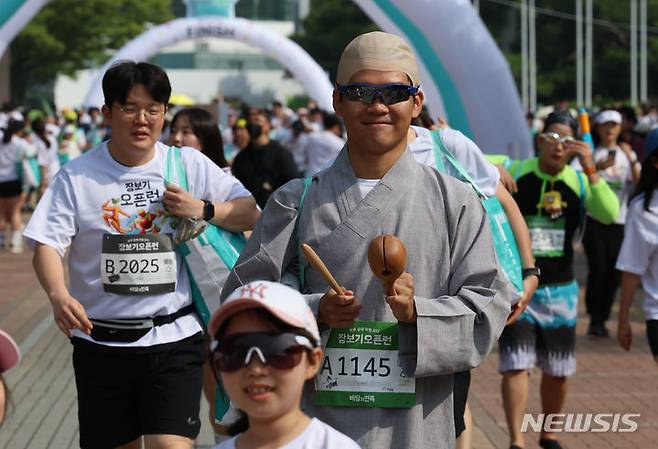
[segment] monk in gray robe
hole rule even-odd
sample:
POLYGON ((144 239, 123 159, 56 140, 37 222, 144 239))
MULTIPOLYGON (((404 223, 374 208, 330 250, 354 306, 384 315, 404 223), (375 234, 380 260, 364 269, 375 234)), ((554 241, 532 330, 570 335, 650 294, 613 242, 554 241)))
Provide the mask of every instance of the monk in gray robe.
POLYGON ((336 113, 344 119, 349 140, 332 166, 308 180, 292 180, 273 194, 223 290, 223 296, 251 280, 262 279, 294 283, 304 293, 319 322, 327 355, 314 386, 308 385, 301 400, 303 409, 359 442, 363 448, 380 449, 453 448, 455 440, 452 399, 452 374, 479 366, 494 346, 510 312, 510 303, 514 295, 498 265, 485 212, 470 186, 416 162, 406 147, 406 135, 412 118, 420 113, 424 95, 418 89, 418 70, 413 53, 401 37, 375 31, 358 37, 347 46, 340 60, 334 102, 336 113), (405 272, 393 283, 393 295, 386 295, 382 282, 372 274, 367 261, 368 245, 379 234, 394 234, 402 240, 409 254, 405 272), (311 245, 346 291, 342 295, 328 288, 326 282, 299 253, 300 242, 311 245))

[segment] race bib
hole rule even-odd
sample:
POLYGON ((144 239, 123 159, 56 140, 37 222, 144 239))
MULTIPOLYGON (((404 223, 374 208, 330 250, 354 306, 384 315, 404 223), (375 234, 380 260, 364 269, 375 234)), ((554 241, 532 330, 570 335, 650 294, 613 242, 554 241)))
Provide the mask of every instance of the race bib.
POLYGON ((415 377, 405 375, 400 367, 398 354, 399 344, 397 323, 381 322, 356 321, 352 327, 344 329, 332 329, 325 350, 325 357, 320 371, 315 380, 316 394, 316 404, 326 406, 372 407, 387 408, 410 408, 416 404, 415 385, 415 377))
POLYGON ((534 215, 525 217, 530 234, 532 250, 535 257, 560 257, 564 255, 565 232, 565 218, 561 217, 556 219, 552 219, 546 216, 538 216, 534 215))
POLYGON ((110 234, 105 234, 103 238, 101 260, 101 279, 105 292, 126 295, 150 295, 167 293, 175 291, 177 276, 177 263, 171 236, 166 234, 119 235, 110 234))

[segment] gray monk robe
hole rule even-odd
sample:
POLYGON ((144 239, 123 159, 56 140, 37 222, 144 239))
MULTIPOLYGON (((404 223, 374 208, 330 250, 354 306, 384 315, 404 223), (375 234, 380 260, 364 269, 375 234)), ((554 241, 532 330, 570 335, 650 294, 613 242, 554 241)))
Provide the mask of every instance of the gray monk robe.
MULTIPOLYGON (((399 352, 397 356, 403 371, 415 377, 415 404, 410 408, 370 408, 319 406, 314 403, 314 387, 307 385, 301 405, 309 415, 317 417, 354 439, 363 447, 374 449, 453 448, 455 439, 451 374, 479 366, 499 338, 510 309, 511 288, 499 270, 485 213, 471 187, 420 164, 406 151, 378 184, 363 199, 345 147, 332 166, 316 175, 307 192, 296 233, 294 228, 304 180, 292 180, 272 195, 247 245, 229 277, 222 293, 223 297, 242 284, 259 279, 278 281, 297 273, 298 241, 306 242, 314 248, 341 285, 353 291, 363 304, 358 320, 389 322, 396 320, 385 300, 381 281, 373 276, 367 261, 367 246, 375 236, 386 233, 398 236, 408 248, 407 270, 414 278, 417 324, 399 324, 399 352)), ((306 268, 302 289, 316 315, 320 298, 328 287, 323 278, 304 261, 306 268)), ((325 343, 329 330, 321 327, 325 343)))

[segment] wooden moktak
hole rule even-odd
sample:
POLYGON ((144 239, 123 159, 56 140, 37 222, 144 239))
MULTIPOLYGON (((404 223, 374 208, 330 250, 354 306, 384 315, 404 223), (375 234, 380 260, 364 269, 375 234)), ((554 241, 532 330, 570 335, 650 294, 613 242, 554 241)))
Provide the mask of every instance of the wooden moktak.
POLYGON ((396 295, 393 285, 395 281, 404 271, 406 267, 407 257, 407 252, 405 246, 400 239, 393 235, 387 234, 375 237, 371 242, 368 249, 368 262, 374 275, 382 280, 384 285, 384 291, 387 296, 392 296, 396 295))

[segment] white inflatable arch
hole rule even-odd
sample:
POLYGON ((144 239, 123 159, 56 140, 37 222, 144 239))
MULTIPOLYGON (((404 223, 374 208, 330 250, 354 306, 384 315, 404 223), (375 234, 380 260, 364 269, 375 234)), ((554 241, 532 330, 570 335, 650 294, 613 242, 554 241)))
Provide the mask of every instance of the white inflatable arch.
MULTIPOLYGON (((531 141, 517 89, 508 64, 495 42, 468 0, 442 0, 436 3, 425 0, 353 0, 382 30, 404 36, 417 54, 421 71, 421 86, 426 96, 426 102, 433 116, 441 115, 454 127, 474 139, 485 152, 507 153, 514 157, 529 157, 532 152, 531 141)), ((285 37, 263 29, 244 19, 228 19, 216 17, 201 17, 190 19, 178 19, 149 30, 122 48, 100 72, 85 104, 102 104, 100 78, 107 66, 118 59, 144 60, 155 54, 158 49, 181 40, 204 36, 212 36, 242 40, 258 48, 287 67, 323 109, 331 110, 331 84, 324 72, 305 51, 285 37)), ((0 0, 0 57, 13 38, 48 0, 0 0)))
POLYGON ((160 49, 181 41, 203 37, 213 37, 237 40, 258 48, 265 54, 285 66, 301 83, 310 97, 316 101, 321 109, 332 110, 331 94, 333 87, 326 73, 308 53, 297 44, 286 37, 260 26, 256 23, 242 18, 231 18, 206 16, 200 17, 175 19, 146 31, 128 43, 114 54, 110 60, 98 71, 93 80, 85 100, 85 106, 99 106, 103 104, 102 89, 102 77, 106 70, 118 60, 130 60, 143 61, 158 53, 160 49))

